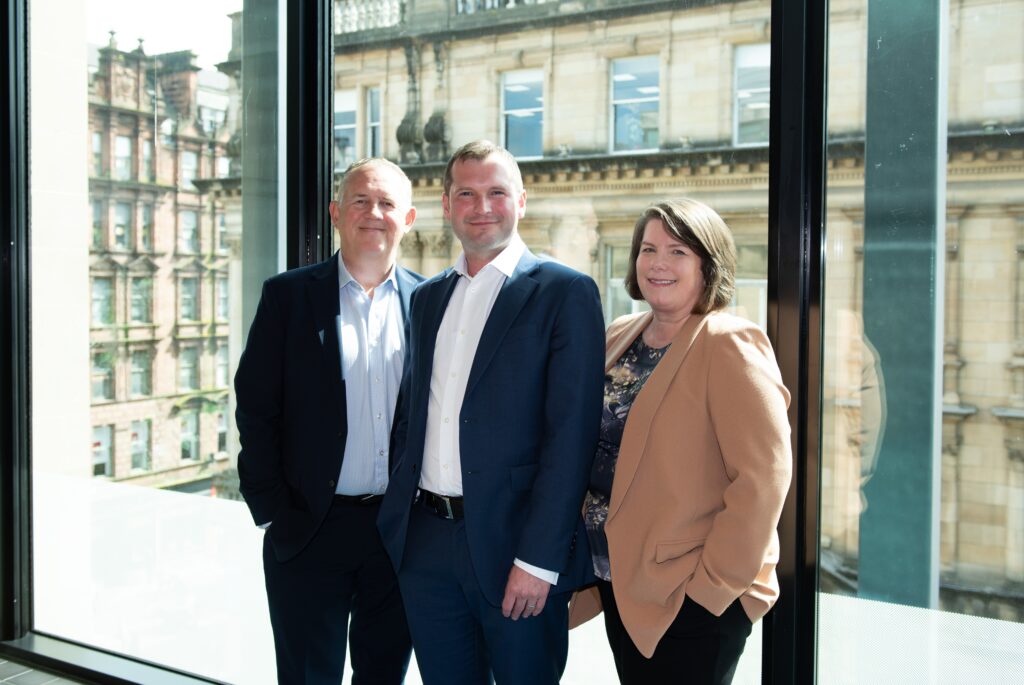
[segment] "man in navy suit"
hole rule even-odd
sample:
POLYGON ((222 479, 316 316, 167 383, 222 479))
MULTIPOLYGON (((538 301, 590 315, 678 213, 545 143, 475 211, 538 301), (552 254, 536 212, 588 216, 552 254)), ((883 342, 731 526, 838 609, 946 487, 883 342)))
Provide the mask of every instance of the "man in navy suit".
POLYGON ((328 261, 283 273, 266 281, 235 380, 241 450, 238 461, 242 493, 256 523, 266 529, 263 554, 266 589, 274 637, 279 683, 338 684, 342 677, 348 640, 355 683, 401 684, 410 660, 411 644, 397 582, 375 526, 390 467, 390 436, 403 368, 409 298, 420 277, 395 265, 399 242, 415 221, 411 184, 399 167, 381 158, 358 161, 348 169, 329 212, 340 239, 340 252, 328 261))
POLYGON ((516 229, 525 212, 526 196, 518 166, 509 152, 484 140, 461 147, 449 161, 444 180, 443 210, 464 250, 456 265, 416 289, 410 308, 410 346, 403 386, 403 405, 395 440, 397 458, 378 521, 382 537, 398 573, 420 671, 426 685, 468 685, 491 682, 538 685, 558 683, 567 653, 567 593, 590 577, 590 560, 580 510, 597 439, 602 400, 604 333, 599 295, 593 279, 553 261, 539 259, 527 250, 516 229))

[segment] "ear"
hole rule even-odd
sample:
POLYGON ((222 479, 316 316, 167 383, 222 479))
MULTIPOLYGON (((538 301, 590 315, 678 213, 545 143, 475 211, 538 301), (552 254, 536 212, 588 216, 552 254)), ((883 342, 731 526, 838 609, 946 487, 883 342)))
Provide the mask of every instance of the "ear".
POLYGON ((415 221, 417 213, 415 206, 410 206, 405 218, 405 223, 403 229, 403 234, 408 232, 412 227, 415 221))
POLYGON ((524 218, 526 211, 526 192, 524 189, 520 194, 517 203, 518 206, 517 209, 518 218, 524 218))
POLYGON ((338 228, 340 219, 341 209, 339 204, 335 201, 331 201, 329 205, 329 213, 331 220, 332 225, 336 228, 338 228))
POLYGON ((441 198, 444 218, 451 221, 450 205, 450 201, 447 193, 442 193, 441 198))

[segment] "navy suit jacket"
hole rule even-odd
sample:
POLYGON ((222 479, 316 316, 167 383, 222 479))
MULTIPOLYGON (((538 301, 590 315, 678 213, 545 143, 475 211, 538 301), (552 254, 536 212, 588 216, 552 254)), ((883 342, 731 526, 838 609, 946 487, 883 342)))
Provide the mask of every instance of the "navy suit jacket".
MULTIPOLYGON (((561 575, 552 593, 569 591, 592 578, 592 565, 580 512, 596 446, 603 396, 603 321, 598 291, 592 279, 556 262, 539 259, 527 251, 500 291, 482 333, 471 370, 459 418, 461 463, 466 533, 475 570, 484 595, 493 605, 500 605, 514 558, 561 575)), ((401 568, 410 510, 417 492, 424 447, 430 383, 437 332, 459 275, 450 269, 419 286, 411 301, 410 339, 403 382, 403 404, 395 432, 396 461, 377 523, 396 570, 401 568)))
MULTIPOLYGON (((240 489, 257 525, 273 521, 268 531, 276 557, 282 562, 295 556, 312 538, 330 508, 342 462, 347 435, 347 411, 338 335, 340 310, 338 280, 338 253, 329 260, 274 276, 264 283, 262 294, 235 377, 237 405, 236 418, 241 445, 238 461, 240 489)), ((423 278, 397 266, 396 277, 407 331, 410 293, 423 278)))

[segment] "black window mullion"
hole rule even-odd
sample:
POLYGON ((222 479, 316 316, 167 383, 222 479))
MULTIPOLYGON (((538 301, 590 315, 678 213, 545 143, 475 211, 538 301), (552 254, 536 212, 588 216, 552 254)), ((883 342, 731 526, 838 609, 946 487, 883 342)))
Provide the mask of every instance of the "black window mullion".
POLYGON ((762 677, 763 683, 813 683, 816 679, 816 614, 819 520, 819 425, 820 421, 822 262, 824 203, 827 3, 819 0, 772 0, 769 185, 768 331, 777 355, 784 382, 793 395, 789 412, 794 456, 792 484, 780 523, 781 557, 777 568, 781 587, 780 600, 765 620, 762 677))

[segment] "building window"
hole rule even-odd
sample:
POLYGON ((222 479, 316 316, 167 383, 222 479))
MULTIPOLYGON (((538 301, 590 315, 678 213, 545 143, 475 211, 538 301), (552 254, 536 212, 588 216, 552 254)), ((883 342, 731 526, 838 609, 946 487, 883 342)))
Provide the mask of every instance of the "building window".
POLYGON ((543 72, 539 70, 526 70, 502 73, 502 121, 504 145, 515 157, 538 157, 542 155, 543 105, 543 72))
POLYGON ((221 254, 225 254, 229 253, 229 249, 227 241, 226 226, 226 222, 225 213, 217 214, 216 222, 217 224, 217 252, 221 254))
POLYGON ((180 414, 181 448, 181 460, 197 461, 199 458, 199 414, 195 411, 188 411, 180 414))
POLYGON ((155 170, 153 152, 153 141, 150 139, 144 139, 142 142, 142 164, 141 166, 142 180, 149 182, 154 182, 155 178, 155 170))
POLYGON ((229 317, 228 282, 226 277, 218 277, 216 280, 216 317, 218 321, 227 321, 229 317))
POLYGON ((178 252, 186 254, 195 254, 199 252, 199 239, 198 212, 189 210, 180 212, 180 229, 178 245, 178 252))
POLYGON ((658 56, 646 56, 614 60, 612 64, 611 87, 612 94, 611 101, 612 151, 655 150, 659 145, 659 105, 660 93, 658 56))
POLYGON ((133 208, 131 204, 123 202, 116 202, 114 209, 114 217, 113 248, 120 250, 127 250, 129 246, 129 238, 131 234, 133 208))
POLYGON ((141 222, 139 232, 139 249, 143 251, 149 252, 153 250, 153 226, 154 208, 152 204, 147 203, 142 205, 141 210, 141 222))
POLYGON ((114 323, 114 280, 110 277, 93 277, 91 288, 91 305, 92 323, 94 327, 110 325, 114 323))
POLYGON ((230 176, 230 158, 225 156, 221 156, 216 159, 216 178, 226 178, 230 176))
POLYGON ((133 397, 144 397, 152 394, 152 356, 148 350, 134 350, 131 354, 130 361, 131 365, 130 384, 130 395, 133 397))
POLYGON ((356 104, 357 94, 355 90, 335 91, 334 110, 334 171, 344 171, 352 162, 356 161, 356 104))
POLYGON ((133 323, 152 323, 152 297, 153 281, 151 277, 133 277, 131 281, 130 304, 130 321, 133 323))
POLYGON ((108 351, 97 351, 92 354, 92 369, 91 373, 92 385, 91 395, 93 400, 113 400, 115 396, 114 389, 114 355, 108 351))
POLYGON ((223 453, 227 451, 228 417, 228 404, 226 399, 221 402, 217 426, 218 436, 217 451, 223 453))
POLYGON ((104 247, 103 212, 103 202, 98 200, 93 200, 91 204, 92 208, 92 248, 99 250, 104 247))
POLYGON ((193 391, 199 389, 199 348, 195 346, 187 346, 181 348, 179 352, 179 390, 184 391, 193 391))
POLYGON ((123 181, 132 179, 132 139, 126 136, 116 136, 115 141, 114 170, 114 179, 123 181))
POLYGON ((740 46, 736 49, 734 83, 735 98, 734 117, 734 145, 767 145, 769 138, 769 96, 770 74, 770 44, 740 46))
POLYGON ((131 421, 131 470, 147 471, 152 468, 151 451, 151 419, 131 421))
POLYGON ((199 117, 201 126, 205 134, 210 137, 214 136, 218 129, 223 126, 226 118, 226 111, 221 109, 205 106, 199 106, 199 117))
POLYGON ((186 277, 179 280, 179 318, 183 321, 195 321, 199 319, 198 282, 198 278, 194 277, 186 277))
POLYGON ((93 426, 92 460, 93 464, 93 476, 102 476, 109 477, 113 476, 113 426, 109 425, 93 426))
POLYGON ((227 343, 222 343, 217 346, 216 355, 216 379, 218 387, 227 387, 229 384, 229 349, 227 343))
POLYGON ((103 175, 102 146, 102 134, 99 132, 92 132, 92 153, 93 175, 98 177, 103 175))
POLYGON ((192 181, 198 177, 199 165, 199 158, 198 153, 191 151, 182 151, 181 156, 181 177, 180 188, 183 190, 193 190, 192 181))
POLYGON ((382 155, 382 140, 380 94, 380 88, 375 87, 366 89, 366 157, 378 157, 382 155))

